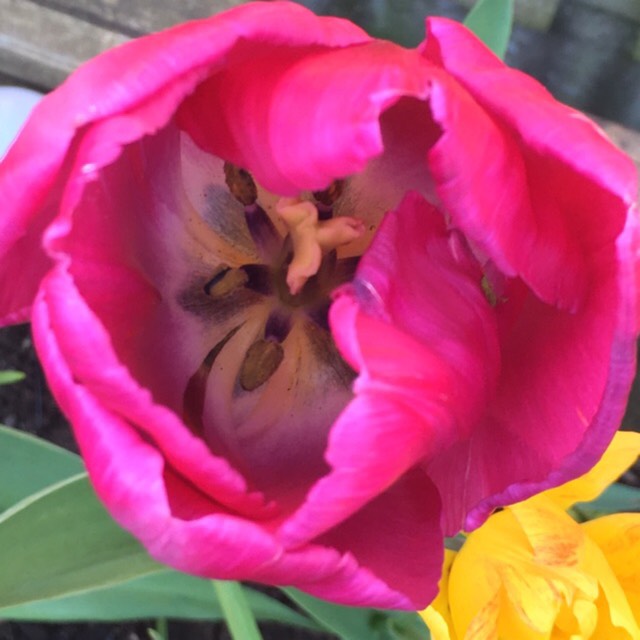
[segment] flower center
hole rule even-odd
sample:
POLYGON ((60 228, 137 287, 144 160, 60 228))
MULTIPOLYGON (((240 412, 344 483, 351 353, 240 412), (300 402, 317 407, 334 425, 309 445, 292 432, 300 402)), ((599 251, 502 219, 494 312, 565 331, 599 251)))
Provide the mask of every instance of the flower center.
MULTIPOLYGON (((364 224, 354 217, 334 216, 334 209, 343 194, 344 184, 337 180, 324 190, 293 198, 279 198, 263 191, 247 171, 229 163, 224 163, 224 177, 228 191, 241 206, 254 251, 245 263, 219 264, 197 294, 199 306, 212 308, 211 316, 221 329, 199 367, 188 381, 183 398, 183 419, 194 431, 203 434, 211 444, 207 431, 214 428, 217 435, 213 440, 241 448, 243 443, 269 431, 268 441, 278 441, 274 431, 280 430, 283 438, 291 438, 292 425, 314 423, 315 437, 321 437, 351 396, 351 385, 355 374, 339 355, 330 333, 328 319, 331 291, 354 276, 359 259, 348 245, 364 234, 364 224)), ((236 458, 246 458, 246 448, 236 458)), ((236 216, 240 211, 234 208, 230 215, 236 216)))
POLYGON ((332 290, 352 277, 359 258, 337 258, 337 249, 361 237, 365 227, 360 219, 349 217, 333 217, 333 205, 342 193, 342 182, 335 182, 326 190, 312 194, 313 200, 304 198, 280 198, 274 207, 286 234, 282 236, 269 216, 259 202, 257 186, 248 172, 229 163, 224 164, 225 180, 231 194, 243 205, 246 222, 261 261, 234 268, 222 265, 205 286, 205 292, 210 298, 222 301, 242 287, 276 300, 265 324, 264 335, 249 347, 239 375, 240 386, 246 391, 252 391, 266 382, 278 368, 284 357, 281 344, 288 334, 295 316, 302 313, 324 330, 328 330, 327 314, 332 290))

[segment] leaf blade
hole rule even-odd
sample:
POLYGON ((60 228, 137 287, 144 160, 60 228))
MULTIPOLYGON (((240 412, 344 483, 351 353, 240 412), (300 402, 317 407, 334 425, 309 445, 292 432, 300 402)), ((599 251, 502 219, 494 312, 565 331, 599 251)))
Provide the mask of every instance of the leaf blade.
POLYGON ((62 481, 24 499, 5 511, 0 518, 0 607, 6 607, 77 592, 89 587, 104 586, 161 570, 161 566, 150 558, 139 542, 119 527, 110 517, 96 498, 85 474, 81 474, 62 481))
POLYGON ((48 442, 24 432, 0 425, 0 512, 7 509, 28 496, 43 489, 48 486, 66 479, 83 471, 85 467, 80 457, 48 442))
POLYGON ((24 373, 20 371, 14 370, 2 370, 0 373, 0 385, 4 385, 13 384, 22 381, 26 377, 24 373))
POLYGON ((506 53, 513 25, 514 7, 514 0, 478 0, 466 17, 464 24, 472 31, 499 57, 503 60, 506 53))

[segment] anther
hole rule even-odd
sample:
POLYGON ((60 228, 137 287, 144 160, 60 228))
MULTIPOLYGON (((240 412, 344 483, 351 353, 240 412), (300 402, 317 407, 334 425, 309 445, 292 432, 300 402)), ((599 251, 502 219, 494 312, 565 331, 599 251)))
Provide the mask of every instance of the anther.
POLYGON ((257 187, 251 175, 245 170, 229 162, 225 162, 223 168, 225 176, 225 181, 232 195, 245 206, 255 203, 257 199, 257 187))
POLYGON ((344 180, 334 180, 326 189, 313 192, 313 196, 316 201, 319 219, 324 220, 329 219, 333 213, 333 206, 343 193, 345 184, 344 180))
POLYGON ((342 195, 344 191, 345 181, 340 179, 333 181, 326 189, 319 191, 314 191, 313 194, 314 198, 320 203, 329 206, 333 205, 342 195))
POLYGON ((213 298, 221 298, 228 295, 235 290, 246 285, 249 279, 247 273, 242 269, 233 269, 223 264, 209 281, 204 286, 205 293, 213 298))
POLYGON ((224 167, 225 181, 230 192, 244 207, 246 220, 249 231, 262 260, 269 262, 277 255, 281 245, 281 238, 275 226, 267 214, 257 201, 258 193, 256 184, 249 172, 226 161, 224 167))
POLYGON ((239 374, 238 380, 242 388, 246 391, 253 391, 269 380, 269 378, 273 375, 280 365, 284 357, 284 350, 281 344, 271 339, 259 339, 251 345, 247 352, 239 374))

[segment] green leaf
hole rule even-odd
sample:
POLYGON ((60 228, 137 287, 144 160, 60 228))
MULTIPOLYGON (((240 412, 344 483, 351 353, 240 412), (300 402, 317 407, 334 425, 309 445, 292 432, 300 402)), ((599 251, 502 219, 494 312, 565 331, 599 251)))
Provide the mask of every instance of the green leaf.
MULTIPOLYGON (((97 621, 102 622, 147 619, 161 616, 180 619, 218 621, 223 619, 223 613, 210 581, 167 569, 160 572, 148 575, 115 585, 96 589, 91 589, 69 596, 48 599, 17 606, 0 609, 0 619, 33 621, 70 622, 97 621)), ((317 624, 280 602, 256 590, 243 588, 251 610, 258 620, 280 623, 316 631, 320 629, 317 624)))
POLYGON ((225 622, 233 640, 262 640, 262 636, 259 630, 252 612, 250 608, 242 586, 239 582, 231 581, 214 580, 212 583, 222 610, 225 622))
POLYGON ((587 503, 579 503, 576 505, 580 511, 597 512, 601 514, 607 513, 628 512, 640 512, 640 489, 619 483, 617 483, 608 487, 599 497, 592 501, 587 503))
POLYGON ((478 0, 465 19, 464 24, 480 38, 498 57, 503 58, 506 52, 513 24, 514 0, 478 0))
POLYGON ((4 385, 11 384, 21 381, 25 378, 25 374, 23 372, 14 370, 4 370, 0 372, 0 385, 4 385))
POLYGON ((385 629, 389 613, 373 609, 349 607, 336 605, 316 598, 292 588, 286 588, 282 590, 301 608, 305 611, 325 629, 337 635, 343 640, 381 640, 387 636, 385 629))
POLYGON ((81 458, 43 440, 23 432, 0 425, 0 512, 10 507, 35 492, 55 483, 82 472, 84 468, 81 458))
POLYGON ((161 566, 151 559, 139 543, 130 535, 116 525, 96 498, 85 473, 57 483, 20 501, 0 516, 0 608, 71 594, 87 589, 113 584, 160 570, 161 566))
MULTIPOLYGON (((87 590, 72 595, 33 602, 23 605, 0 609, 0 619, 63 622, 136 620, 163 617, 190 620, 201 620, 218 621, 224 618, 211 581, 166 569, 160 572, 140 577, 117 585, 87 590)), ((265 621, 275 622, 317 631, 320 626, 284 604, 256 590, 245 588, 244 591, 250 607, 257 619, 265 621)))

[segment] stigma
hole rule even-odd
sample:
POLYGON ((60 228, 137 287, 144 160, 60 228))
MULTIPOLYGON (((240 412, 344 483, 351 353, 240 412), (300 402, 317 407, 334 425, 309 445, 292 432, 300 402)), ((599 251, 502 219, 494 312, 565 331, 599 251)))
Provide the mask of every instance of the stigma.
POLYGON ((345 216, 320 220, 318 209, 311 201, 300 198, 281 198, 276 205, 276 210, 280 218, 285 224, 292 242, 293 256, 287 270, 286 282, 292 296, 298 295, 307 281, 318 273, 324 256, 342 246, 346 245, 362 236, 365 230, 362 220, 345 216))

